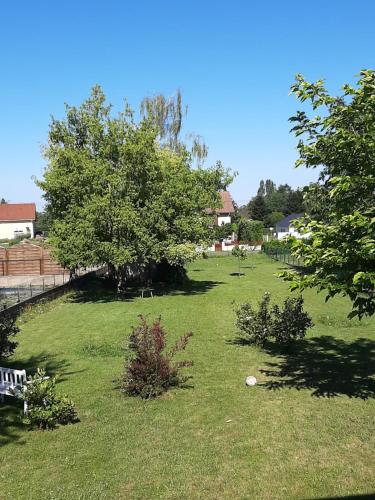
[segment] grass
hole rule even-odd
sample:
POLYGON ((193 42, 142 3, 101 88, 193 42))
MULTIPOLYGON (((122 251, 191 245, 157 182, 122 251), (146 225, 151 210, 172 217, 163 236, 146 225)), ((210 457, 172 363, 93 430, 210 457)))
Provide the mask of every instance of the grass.
POLYGON ((375 493, 374 456, 375 385, 374 374, 375 346, 375 320, 347 322, 350 303, 341 297, 324 304, 324 297, 312 291, 305 293, 306 308, 312 315, 315 325, 306 338, 289 353, 270 345, 265 352, 238 339, 234 325, 233 302, 259 299, 264 291, 270 291, 274 300, 281 300, 288 292, 287 286, 274 275, 283 266, 262 255, 253 255, 240 267, 245 276, 236 277, 237 261, 231 257, 202 260, 189 265, 190 284, 181 289, 164 289, 163 295, 141 300, 134 294, 122 302, 110 291, 93 286, 77 295, 55 301, 39 314, 31 314, 22 324, 19 347, 8 365, 34 371, 38 365, 59 376, 58 390, 72 397, 78 408, 80 423, 45 432, 27 430, 17 418, 21 407, 11 400, 0 407, 0 499, 61 499, 166 498, 171 499, 212 498, 275 499, 335 497, 375 493), (188 388, 173 390, 153 402, 125 397, 119 392, 117 380, 123 370, 124 340, 141 312, 152 319, 161 314, 171 342, 188 330, 195 332, 183 357, 194 360, 194 367, 187 370, 191 377, 188 388), (243 383, 246 375, 256 375, 258 385, 250 389, 243 383))

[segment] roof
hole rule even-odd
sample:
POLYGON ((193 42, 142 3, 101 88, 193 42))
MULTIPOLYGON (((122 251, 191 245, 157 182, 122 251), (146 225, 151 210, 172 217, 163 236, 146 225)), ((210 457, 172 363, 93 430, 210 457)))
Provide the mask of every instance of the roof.
POLYGON ((207 212, 210 213, 215 212, 213 213, 220 214, 226 214, 228 213, 232 214, 235 212, 232 199, 230 193, 227 191, 222 191, 218 194, 220 194, 223 206, 222 208, 218 208, 213 210, 208 208, 207 212))
POLYGON ((280 228, 285 228, 290 226, 292 221, 299 218, 303 216, 303 213, 294 213, 290 214, 278 222, 276 224, 276 231, 280 228))
POLYGON ((36 221, 36 208, 35 203, 31 203, 13 204, 6 203, 4 204, 0 204, 0 221, 36 221))

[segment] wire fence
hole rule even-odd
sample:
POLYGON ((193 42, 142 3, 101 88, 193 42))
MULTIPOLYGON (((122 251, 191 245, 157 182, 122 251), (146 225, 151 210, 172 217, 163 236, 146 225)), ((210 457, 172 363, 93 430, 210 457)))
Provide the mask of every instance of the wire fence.
POLYGON ((64 271, 62 274, 58 274, 45 276, 40 276, 19 282, 19 278, 15 277, 5 277, 0 279, 0 311, 8 308, 23 301, 41 294, 47 291, 58 287, 66 283, 97 269, 96 267, 81 269, 72 274, 68 271, 64 271))
POLYGON ((284 263, 294 267, 305 268, 304 259, 295 257, 288 248, 279 248, 281 249, 273 248, 263 248, 263 252, 267 255, 273 259, 284 263))

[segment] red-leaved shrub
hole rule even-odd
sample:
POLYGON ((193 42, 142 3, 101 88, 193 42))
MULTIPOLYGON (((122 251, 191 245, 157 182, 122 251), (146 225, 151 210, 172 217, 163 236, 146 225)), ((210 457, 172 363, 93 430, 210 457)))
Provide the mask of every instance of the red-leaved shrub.
POLYGON ((177 352, 185 349, 189 339, 193 334, 189 331, 180 338, 170 351, 165 352, 166 344, 166 333, 160 322, 160 318, 151 325, 149 325, 144 317, 140 315, 140 325, 132 330, 129 340, 129 349, 132 354, 130 358, 126 363, 122 386, 122 391, 130 395, 135 395, 147 399, 153 398, 168 390, 170 387, 180 385, 186 381, 186 377, 181 376, 179 368, 185 367, 193 365, 192 361, 181 361, 173 363, 172 359, 177 352))

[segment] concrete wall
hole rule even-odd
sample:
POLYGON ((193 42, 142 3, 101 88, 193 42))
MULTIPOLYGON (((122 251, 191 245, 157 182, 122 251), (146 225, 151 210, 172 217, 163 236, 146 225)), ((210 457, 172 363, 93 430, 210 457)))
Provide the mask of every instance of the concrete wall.
POLYGON ((0 221, 0 239, 11 239, 15 238, 15 231, 22 231, 23 234, 30 234, 32 239, 34 236, 34 222, 30 221, 20 221, 4 222, 0 221), (29 230, 28 232, 27 227, 29 230))

